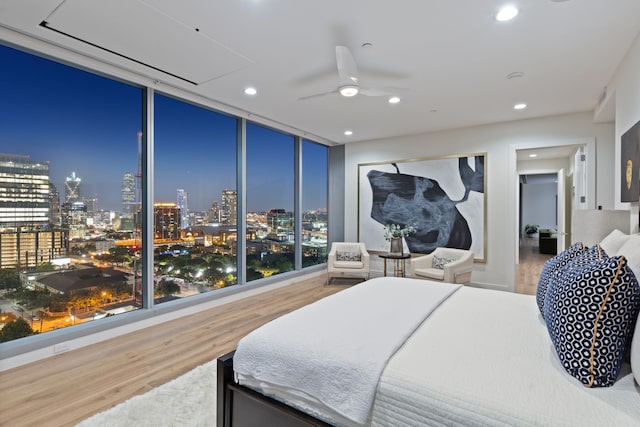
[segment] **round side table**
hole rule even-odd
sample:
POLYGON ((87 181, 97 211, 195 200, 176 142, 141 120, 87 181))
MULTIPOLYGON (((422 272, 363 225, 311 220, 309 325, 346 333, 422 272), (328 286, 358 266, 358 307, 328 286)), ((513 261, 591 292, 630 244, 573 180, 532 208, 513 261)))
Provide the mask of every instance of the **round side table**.
POLYGON ((384 260, 384 276, 387 276, 387 260, 394 260, 394 277, 405 277, 405 273, 406 269, 405 263, 407 259, 411 258, 411 254, 399 253, 382 253, 378 255, 384 260))

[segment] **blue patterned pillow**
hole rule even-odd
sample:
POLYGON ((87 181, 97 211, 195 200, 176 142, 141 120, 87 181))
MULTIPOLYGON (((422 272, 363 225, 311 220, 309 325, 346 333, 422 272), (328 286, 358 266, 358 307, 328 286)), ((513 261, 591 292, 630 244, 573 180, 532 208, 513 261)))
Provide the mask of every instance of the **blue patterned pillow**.
MULTIPOLYGON (((575 277, 582 273, 582 269, 589 267, 590 264, 605 260, 609 257, 604 250, 597 244, 583 252, 579 253, 575 258, 572 258, 570 262, 550 276, 544 300, 546 302, 556 297, 558 293, 563 290, 557 287, 564 282, 575 280, 575 277)), ((548 310, 546 303, 543 307, 542 317, 547 322, 548 310)))
POLYGON ((585 251, 586 247, 580 242, 576 242, 564 251, 550 259, 546 261, 540 275, 536 295, 536 300, 541 313, 544 314, 544 303, 548 285, 551 278, 560 269, 569 263, 576 257, 585 251))
MULTIPOLYGON (((592 263, 605 260, 608 256, 604 250, 597 244, 583 252, 578 253, 574 258, 571 258, 569 262, 549 276, 544 301, 546 302, 553 293, 555 286, 568 278, 564 277, 571 274, 577 274, 582 269, 592 263)), ((542 315, 546 322, 547 309, 545 305, 543 305, 542 315)))
POLYGON ((563 275, 559 283, 549 290, 545 304, 545 316, 549 333, 561 363, 568 373, 589 387, 603 387, 612 385, 616 380, 619 373, 623 357, 629 345, 640 306, 640 287, 634 273, 628 268, 626 259, 620 255, 575 268, 563 275))

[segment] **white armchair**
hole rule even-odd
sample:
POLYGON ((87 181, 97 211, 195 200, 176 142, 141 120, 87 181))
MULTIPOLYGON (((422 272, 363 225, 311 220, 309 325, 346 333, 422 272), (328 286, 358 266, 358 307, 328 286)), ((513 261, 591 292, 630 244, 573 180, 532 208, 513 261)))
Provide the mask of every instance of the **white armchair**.
POLYGON ((420 278, 453 283, 470 283, 474 257, 473 252, 468 250, 441 247, 434 250, 431 254, 411 259, 410 268, 411 275, 415 278, 420 278))
POLYGON ((352 242, 333 242, 329 253, 327 262, 328 274, 327 283, 329 283, 333 277, 363 277, 365 280, 369 278, 370 266, 370 256, 367 251, 364 243, 352 242))

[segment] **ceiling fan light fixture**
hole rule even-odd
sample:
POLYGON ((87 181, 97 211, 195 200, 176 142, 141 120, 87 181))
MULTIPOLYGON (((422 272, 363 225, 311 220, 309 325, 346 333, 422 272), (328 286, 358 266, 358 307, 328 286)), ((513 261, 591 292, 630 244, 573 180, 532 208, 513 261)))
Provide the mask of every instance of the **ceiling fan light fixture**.
POLYGON ((346 85, 339 88, 339 92, 342 96, 347 97, 352 97, 358 94, 359 92, 359 87, 354 85, 346 85))

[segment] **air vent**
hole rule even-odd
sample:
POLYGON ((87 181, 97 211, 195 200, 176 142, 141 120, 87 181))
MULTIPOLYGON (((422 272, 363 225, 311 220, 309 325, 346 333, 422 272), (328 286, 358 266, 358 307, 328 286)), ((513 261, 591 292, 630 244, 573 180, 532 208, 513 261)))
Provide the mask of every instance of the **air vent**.
MULTIPOLYGON (((145 67, 149 72, 149 77, 156 78, 156 72, 196 85, 230 74, 251 64, 250 60, 215 40, 200 27, 182 22, 166 13, 138 0, 66 0, 40 24, 42 27, 106 53, 97 56, 108 61, 111 54, 113 62, 137 72, 144 72, 140 66, 145 67)), ((85 48, 85 53, 95 53, 85 48)))

